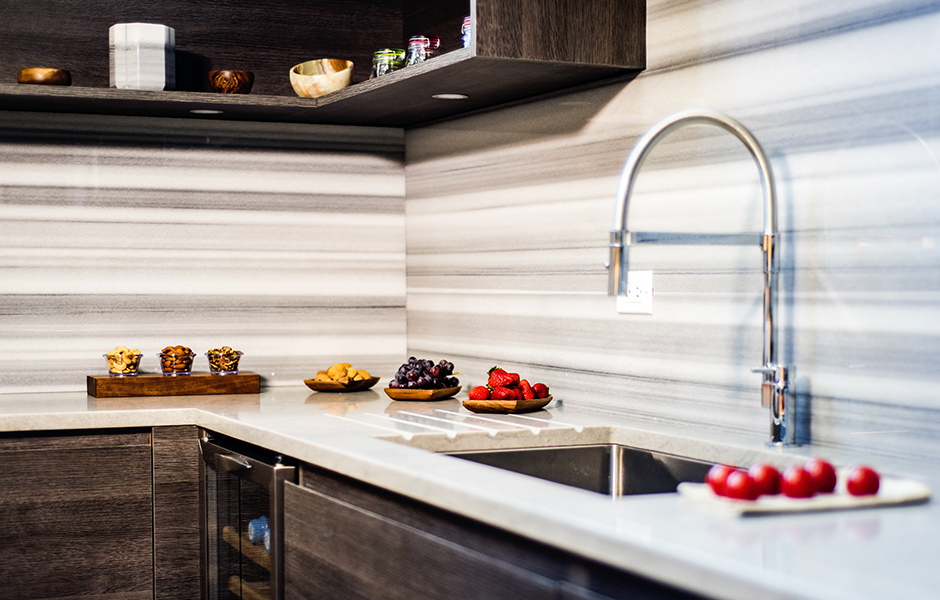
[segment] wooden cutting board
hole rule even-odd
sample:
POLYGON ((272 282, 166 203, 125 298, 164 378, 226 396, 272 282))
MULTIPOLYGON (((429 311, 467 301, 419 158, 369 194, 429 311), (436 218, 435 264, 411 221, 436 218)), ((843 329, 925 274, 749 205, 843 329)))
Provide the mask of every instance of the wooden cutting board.
POLYGON ((830 494, 819 494, 810 498, 789 498, 782 495, 762 496, 753 501, 739 500, 717 496, 707 484, 683 482, 679 484, 678 491, 682 496, 694 504, 710 510, 738 516, 762 515, 841 510, 908 505, 926 503, 930 497, 930 488, 923 483, 908 479, 882 477, 880 488, 877 494, 869 496, 852 496, 842 489, 830 494))

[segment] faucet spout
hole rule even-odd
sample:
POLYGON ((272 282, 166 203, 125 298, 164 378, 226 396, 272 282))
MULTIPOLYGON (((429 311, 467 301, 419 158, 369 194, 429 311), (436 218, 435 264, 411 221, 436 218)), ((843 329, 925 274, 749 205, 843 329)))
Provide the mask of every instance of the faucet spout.
POLYGON ((792 370, 777 363, 776 330, 776 299, 778 282, 776 198, 772 171, 764 150, 753 135, 740 123, 719 112, 696 109, 673 114, 654 126, 635 145, 623 167, 618 188, 613 225, 610 235, 609 296, 626 294, 628 254, 630 246, 642 243, 671 244, 749 244, 755 241, 762 247, 764 280, 763 293, 763 344, 762 367, 755 370, 763 375, 762 404, 771 406, 771 444, 795 444, 792 393, 789 378, 792 370), (759 172, 763 194, 763 232, 757 236, 734 234, 690 234, 635 232, 627 228, 629 200, 639 171, 654 146, 671 132, 689 125, 712 125, 728 131, 742 142, 754 160, 759 172))

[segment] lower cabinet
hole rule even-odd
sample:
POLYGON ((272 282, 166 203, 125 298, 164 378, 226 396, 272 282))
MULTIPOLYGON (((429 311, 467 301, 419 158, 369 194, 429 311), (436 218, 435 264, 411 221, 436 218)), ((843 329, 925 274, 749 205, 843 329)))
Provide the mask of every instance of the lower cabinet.
POLYGON ((196 598, 200 597, 198 444, 195 427, 182 426, 137 430, 112 430, 5 435, 0 436, 0 600, 21 600, 63 598, 105 600, 196 598))
POLYGON ((285 543, 285 600, 413 600, 493 599, 586 600, 692 598, 679 591, 580 558, 506 532, 318 468, 308 467, 301 470, 300 485, 285 484, 284 503, 285 543))
POLYGON ((152 541, 152 476, 150 430, 144 432, 110 433, 0 438, 0 599, 86 598, 124 600, 153 598, 152 541))

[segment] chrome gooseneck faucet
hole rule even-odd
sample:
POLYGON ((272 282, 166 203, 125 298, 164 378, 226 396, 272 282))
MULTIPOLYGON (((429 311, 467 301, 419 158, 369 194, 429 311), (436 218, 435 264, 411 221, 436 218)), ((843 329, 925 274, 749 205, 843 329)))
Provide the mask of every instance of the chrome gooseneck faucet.
POLYGON ((763 250, 764 287, 763 292, 763 366, 752 370, 763 375, 762 392, 762 405, 771 407, 771 445, 795 444, 793 393, 789 386, 793 375, 792 369, 777 362, 775 322, 778 269, 776 247, 778 236, 776 222, 776 202, 773 177, 769 162, 761 146, 749 131, 736 121, 718 112, 707 110, 689 110, 672 115, 656 125, 638 141, 623 167, 618 190, 613 226, 610 236, 609 295, 615 296, 625 294, 627 289, 627 266, 628 250, 631 245, 646 244, 707 244, 740 245, 759 244, 763 250), (759 171, 763 190, 764 214, 762 234, 725 234, 634 232, 627 228, 628 203, 638 171, 654 146, 669 133, 687 125, 714 125, 731 133, 744 144, 754 159, 759 171))

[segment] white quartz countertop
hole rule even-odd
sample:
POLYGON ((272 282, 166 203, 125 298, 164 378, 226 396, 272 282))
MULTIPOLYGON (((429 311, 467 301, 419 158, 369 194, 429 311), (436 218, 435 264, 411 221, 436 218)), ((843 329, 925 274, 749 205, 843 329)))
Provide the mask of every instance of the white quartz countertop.
POLYGON ((0 395, 0 432, 48 431, 192 424, 247 441, 554 546, 707 597, 727 599, 935 599, 940 591, 940 571, 934 567, 940 551, 940 514, 934 501, 923 505, 824 513, 740 518, 709 512, 672 493, 616 499, 440 455, 449 451, 612 442, 712 461, 746 465, 762 459, 784 466, 818 453, 838 464, 866 462, 886 473, 918 479, 937 490, 940 480, 936 467, 864 456, 846 456, 832 449, 804 447, 779 451, 767 448, 762 431, 744 439, 731 439, 723 432, 687 431, 674 425, 629 419, 553 403, 546 410, 526 415, 475 415, 462 407, 459 398, 433 402, 395 402, 378 389, 352 394, 324 394, 301 387, 273 388, 257 395, 98 399, 78 393, 0 395))

